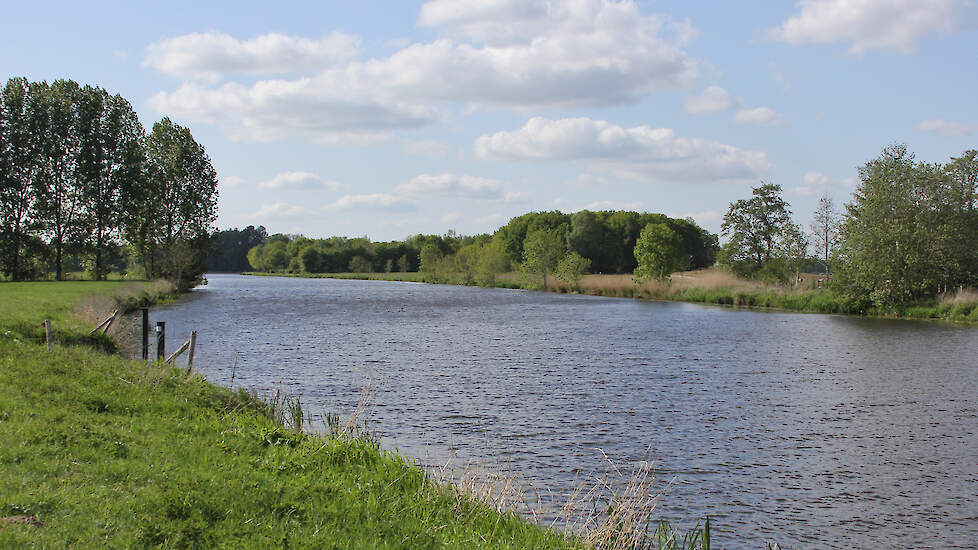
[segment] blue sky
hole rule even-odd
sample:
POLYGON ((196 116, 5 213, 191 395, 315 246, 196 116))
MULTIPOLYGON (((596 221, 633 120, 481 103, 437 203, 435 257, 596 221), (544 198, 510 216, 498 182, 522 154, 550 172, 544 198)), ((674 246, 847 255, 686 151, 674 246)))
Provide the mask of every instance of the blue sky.
POLYGON ((532 210, 633 209, 690 217, 715 232, 730 201, 746 197, 761 180, 782 185, 798 222, 806 226, 822 192, 844 204, 855 187, 856 169, 892 142, 906 143, 924 161, 942 161, 976 146, 978 131, 978 7, 964 0, 808 0, 796 3, 570 0, 435 0, 428 2, 290 2, 270 7, 266 1, 205 5, 178 1, 149 5, 134 2, 20 3, 6 9, 9 24, 0 38, 0 67, 5 75, 51 80, 64 77, 99 86, 130 99, 147 130, 164 115, 189 127, 210 156, 221 177, 220 228, 263 224, 272 232, 399 239, 415 233, 489 233, 514 216, 532 210))

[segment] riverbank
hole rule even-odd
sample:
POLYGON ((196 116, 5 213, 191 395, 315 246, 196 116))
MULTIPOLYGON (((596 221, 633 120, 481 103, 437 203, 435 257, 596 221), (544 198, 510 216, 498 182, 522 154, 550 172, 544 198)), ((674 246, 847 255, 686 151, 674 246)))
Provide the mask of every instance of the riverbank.
MULTIPOLYGON (((249 548, 288 547, 347 548, 603 548, 623 534, 596 523, 588 540, 545 529, 453 485, 437 482, 431 475, 397 455, 380 449, 374 440, 339 429, 325 435, 304 433, 301 406, 287 399, 265 400, 243 391, 232 391, 172 367, 129 360, 103 352, 102 340, 85 340, 93 325, 76 314, 89 301, 116 296, 120 286, 79 283, 0 283, 0 473, 0 547, 206 547, 249 548), (33 328, 49 317, 58 331, 57 345, 49 352, 33 328)), ((151 288, 136 289, 135 296, 152 295, 151 288)), ((652 549, 652 532, 643 533, 652 549)), ((648 516, 627 519, 647 523, 648 516)), ((605 519, 621 523, 621 516, 605 519)))
MULTIPOLYGON (((898 310, 884 311, 869 307, 865 301, 855 299, 828 288, 817 288, 816 277, 806 275, 798 286, 782 286, 741 279, 730 273, 713 269, 673 273, 671 280, 636 284, 629 274, 615 275, 594 274, 584 275, 577 287, 549 277, 546 291, 561 293, 577 293, 598 296, 687 302, 745 308, 768 309, 812 313, 856 315, 885 318, 922 320, 937 320, 968 324, 978 324, 978 293, 971 291, 952 293, 939 298, 906 306, 898 310)), ((302 273, 294 274, 249 272, 244 275, 401 281, 541 290, 538 282, 530 283, 518 273, 502 273, 492 285, 480 285, 471 281, 467 283, 461 274, 443 275, 436 281, 422 273, 302 273)))

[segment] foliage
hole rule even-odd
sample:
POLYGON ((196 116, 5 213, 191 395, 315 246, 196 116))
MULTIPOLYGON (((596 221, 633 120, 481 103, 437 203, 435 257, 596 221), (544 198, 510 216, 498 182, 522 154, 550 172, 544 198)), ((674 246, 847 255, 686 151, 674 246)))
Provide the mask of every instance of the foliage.
POLYGON ((682 268, 685 260, 680 237, 666 225, 661 223, 650 223, 642 231, 634 249, 634 255, 639 264, 634 271, 634 279, 638 284, 650 279, 665 279, 673 272, 682 268))
POLYGON ((522 247, 523 251, 523 262, 521 266, 525 273, 533 275, 539 275, 542 279, 542 288, 546 289, 548 275, 554 272, 560 259, 565 255, 564 242, 557 230, 547 229, 537 229, 527 234, 522 247))
POLYGON ((789 272, 796 271, 806 256, 807 242, 799 227, 792 220, 789 205, 781 196, 781 185, 763 184, 752 190, 752 197, 731 203, 722 223, 722 234, 730 238, 721 251, 722 261, 740 275, 783 281, 787 280, 789 272))
POLYGON ((978 276, 978 254, 974 245, 978 240, 978 216, 976 212, 975 175, 978 170, 973 150, 945 165, 917 162, 904 145, 894 145, 884 149, 879 157, 865 164, 859 171, 860 182, 852 203, 847 205, 847 216, 843 225, 837 263, 840 284, 853 294, 866 297, 877 308, 888 309, 936 295, 940 291, 973 284, 978 276))
MULTIPOLYGON (((244 272, 251 268, 247 259, 248 251, 259 244, 263 244, 268 237, 266 229, 262 226, 249 226, 240 230, 235 228, 217 232, 213 236, 213 250, 216 252, 207 259, 207 270, 211 272, 244 272)), ((318 268, 310 271, 318 271, 318 268)))
POLYGON ((140 264, 137 269, 149 277, 165 276, 185 287, 192 285, 203 271, 203 260, 210 247, 209 236, 216 216, 216 175, 203 150, 186 129, 162 119, 148 139, 129 101, 95 86, 81 86, 72 81, 30 82, 23 78, 9 78, 0 99, 0 269, 15 281, 40 276, 52 268, 57 279, 63 279, 66 266, 83 264, 94 279, 105 279, 109 272, 124 265, 128 245, 140 264))
POLYGON ((575 287, 579 287, 580 281, 590 265, 590 261, 574 251, 570 251, 563 256, 556 266, 555 276, 560 280, 570 284, 575 287))

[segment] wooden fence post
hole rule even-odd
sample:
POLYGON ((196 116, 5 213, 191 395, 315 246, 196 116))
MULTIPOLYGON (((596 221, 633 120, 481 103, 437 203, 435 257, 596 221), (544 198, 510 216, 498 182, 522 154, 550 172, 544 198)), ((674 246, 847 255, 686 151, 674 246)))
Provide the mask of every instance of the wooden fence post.
POLYGON ((156 324, 157 348, 157 360, 161 360, 165 358, 165 322, 159 321, 156 324))
POLYGON ((51 332, 51 321, 47 319, 43 323, 45 330, 45 338, 48 351, 52 350, 53 346, 53 342, 51 332))
POLYGON ((147 362, 149 358, 149 316, 147 308, 141 308, 142 318, 142 359, 147 362))
POLYGON ((193 365, 197 335, 197 331, 192 331, 190 336, 189 347, 189 351, 187 367, 187 374, 190 373, 193 365))

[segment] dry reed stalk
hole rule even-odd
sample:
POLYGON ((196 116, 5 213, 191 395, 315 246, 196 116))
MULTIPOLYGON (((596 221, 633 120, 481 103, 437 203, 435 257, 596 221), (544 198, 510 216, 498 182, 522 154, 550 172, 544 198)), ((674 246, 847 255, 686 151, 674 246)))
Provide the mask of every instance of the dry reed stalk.
POLYGON ((944 293, 940 295, 939 300, 943 303, 961 304, 970 303, 978 303, 978 289, 969 287, 950 292, 944 293))

